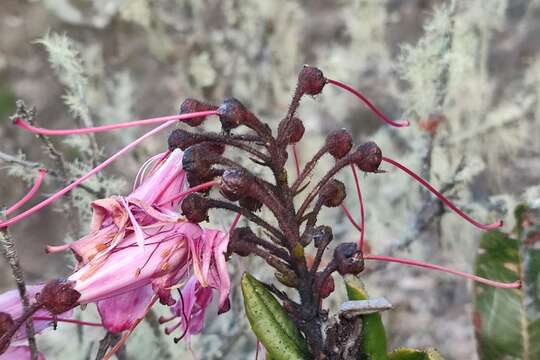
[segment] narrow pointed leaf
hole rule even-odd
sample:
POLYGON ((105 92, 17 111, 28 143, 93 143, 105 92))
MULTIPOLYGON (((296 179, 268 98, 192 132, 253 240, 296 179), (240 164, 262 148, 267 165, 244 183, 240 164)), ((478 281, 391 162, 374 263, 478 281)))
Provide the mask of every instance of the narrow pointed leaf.
POLYGON ((298 339, 295 334, 301 335, 296 327, 285 311, 270 292, 265 288, 253 277, 246 272, 242 278, 241 284, 246 314, 252 328, 257 337, 274 360, 298 360, 305 359, 307 346, 302 338, 303 344, 298 344, 298 339))
POLYGON ((388 360, 443 360, 442 356, 436 349, 430 348, 423 350, 419 350, 407 348, 402 348, 394 351, 388 355, 388 360))
MULTIPOLYGON (((374 313, 372 314, 362 315, 363 326, 362 337, 362 352, 372 360, 388 360, 387 350, 387 342, 385 330, 381 317, 379 313, 374 313)), ((364 289, 362 282, 357 277, 350 275, 345 277, 345 283, 349 300, 367 300, 368 296, 364 289)))
POLYGON ((540 359, 540 209, 531 209, 521 206, 516 209, 517 227, 511 235, 498 231, 487 233, 482 237, 478 254, 476 260, 475 271, 477 275, 501 281, 514 281, 521 278, 522 289, 498 289, 475 283, 474 294, 474 324, 479 356, 482 360, 516 359, 529 360, 540 359))

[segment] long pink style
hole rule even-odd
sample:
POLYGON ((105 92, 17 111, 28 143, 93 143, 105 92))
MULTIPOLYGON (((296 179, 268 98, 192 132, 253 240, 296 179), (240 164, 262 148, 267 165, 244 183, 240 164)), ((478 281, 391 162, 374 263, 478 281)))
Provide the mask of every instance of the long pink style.
POLYGON ((15 125, 25 130, 36 134, 52 136, 61 135, 75 135, 101 132, 105 132, 117 129, 148 125, 158 124, 174 120, 178 121, 190 119, 194 117, 199 117, 217 115, 217 111, 205 111, 201 112, 159 117, 151 118, 147 119, 121 123, 86 128, 72 129, 60 129, 56 130, 37 127, 33 126, 18 117, 14 122, 15 125))
POLYGON ((439 265, 433 264, 411 259, 398 258, 387 256, 364 255, 364 260, 372 260, 379 261, 390 262, 420 267, 443 272, 455 275, 466 278, 470 280, 494 287, 501 288, 521 288, 521 281, 519 280, 509 283, 500 282, 484 278, 471 274, 463 272, 450 269, 439 265))
POLYGON ((390 119, 381 111, 365 96, 357 90, 339 81, 327 78, 327 82, 331 84, 346 90, 351 93, 357 97, 372 111, 383 121, 392 126, 397 127, 406 127, 410 125, 410 123, 408 120, 396 121, 390 119))
POLYGON ((479 228, 485 230, 492 230, 500 227, 504 224, 502 220, 498 220, 494 223, 490 224, 483 224, 476 221, 462 211, 458 208, 449 200, 442 194, 438 191, 430 184, 405 166, 394 160, 386 157, 382 157, 382 160, 393 165, 398 168, 405 172, 409 175, 414 179, 419 182, 456 213, 470 223, 479 228))
POLYGON ((5 213, 7 215, 11 214, 23 205, 32 198, 39 189, 41 185, 46 174, 47 170, 43 168, 39 168, 38 175, 34 184, 27 194, 25 195, 18 201, 6 210, 5 213))

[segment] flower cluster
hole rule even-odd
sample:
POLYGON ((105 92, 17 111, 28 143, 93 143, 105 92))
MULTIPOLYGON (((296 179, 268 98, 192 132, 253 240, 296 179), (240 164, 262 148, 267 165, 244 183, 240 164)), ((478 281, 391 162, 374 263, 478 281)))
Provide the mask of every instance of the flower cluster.
MULTIPOLYGON (((35 206, 1 223, 0 228, 8 227, 50 204, 108 165, 148 137, 179 121, 193 127, 201 126, 209 116, 218 116, 222 129, 221 133, 187 131, 180 128, 171 132, 165 152, 154 156, 144 163, 136 178, 133 192, 126 196, 116 196, 92 202, 93 216, 89 234, 70 244, 46 247, 48 252, 71 251, 79 262, 76 269, 67 279, 50 281, 34 292, 33 301, 26 314, 0 303, 0 352, 20 350, 13 345, 23 336, 21 325, 30 318, 43 322, 35 325, 40 332, 46 324, 68 318, 73 307, 89 303, 97 303, 103 327, 112 332, 131 332, 157 301, 171 308, 171 317, 161 317, 160 323, 173 323, 165 328, 167 334, 180 330, 175 340, 201 332, 205 312, 217 290, 219 313, 228 311, 230 283, 225 261, 232 255, 261 257, 275 272, 275 277, 283 286, 295 289, 299 299, 294 301, 274 285, 264 285, 277 296, 307 341, 312 357, 339 358, 339 350, 334 345, 341 342, 345 347, 346 339, 337 340, 322 332, 329 313, 323 308, 323 300, 334 291, 333 274, 345 275, 362 273, 366 260, 395 262, 448 272, 493 286, 514 288, 520 286, 519 282, 501 283, 415 260, 368 254, 364 242, 365 227, 363 204, 357 172, 382 173, 381 164, 389 164, 403 171, 418 181, 461 217, 481 229, 487 230, 502 226, 502 221, 485 225, 473 219, 454 205, 428 183, 399 162, 383 155, 382 151, 373 141, 355 146, 352 135, 343 128, 329 133, 324 144, 302 169, 297 157, 295 144, 302 140, 305 130, 303 121, 294 115, 304 95, 318 95, 328 84, 344 89, 355 95, 385 122, 394 127, 406 127, 410 122, 390 120, 358 91, 336 80, 327 78, 318 68, 306 66, 300 72, 296 89, 287 113, 279 124, 275 136, 269 125, 262 121, 235 98, 227 98, 219 106, 192 99, 185 100, 180 108, 180 114, 120 124, 73 130, 53 130, 37 128, 20 119, 15 120, 16 125, 30 132, 52 136, 107 131, 126 127, 162 123, 66 187, 35 206), (331 255, 327 254, 333 239, 332 226, 318 224, 318 214, 323 207, 341 207, 359 233, 359 241, 334 245, 331 255), (352 170, 360 208, 360 223, 356 222, 344 203, 347 193, 345 185, 334 176, 347 166, 352 170), (198 225, 208 220, 212 209, 224 209, 237 214, 227 232, 209 229, 198 225), (271 178, 259 175, 227 155, 226 148, 233 148, 248 155, 254 165, 270 169, 271 178), (328 153, 335 163, 318 182, 311 186, 307 180, 320 159, 328 153), (290 151, 295 161, 297 176, 291 183, 285 167, 290 151), (256 233, 249 227, 236 227, 240 216, 264 231, 256 233), (272 221, 260 216, 259 209, 266 207, 273 217, 272 221), (249 133, 233 133, 239 126, 249 129, 249 133), (209 191, 214 187, 219 188, 219 195, 209 191), (304 200, 296 202, 305 191, 304 200)), ((14 211, 37 192, 42 174, 36 185, 10 212, 14 211)))

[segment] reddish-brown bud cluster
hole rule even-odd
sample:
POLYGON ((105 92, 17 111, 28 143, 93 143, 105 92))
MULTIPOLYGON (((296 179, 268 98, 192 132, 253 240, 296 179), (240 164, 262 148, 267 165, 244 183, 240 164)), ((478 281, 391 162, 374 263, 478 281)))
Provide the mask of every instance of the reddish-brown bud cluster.
POLYGON ((362 171, 367 172, 379 172, 378 169, 382 161, 382 152, 375 142, 368 142, 361 145, 357 148, 356 153, 358 154, 359 160, 354 162, 362 171))
POLYGON ((338 272, 342 275, 351 274, 355 275, 363 271, 364 267, 364 262, 361 251, 360 252, 356 243, 342 243, 337 246, 334 252, 334 260, 336 261, 337 267, 338 272))
POLYGON ((327 136, 325 145, 328 151, 334 158, 338 159, 342 158, 347 155, 352 147, 352 136, 347 130, 343 129, 338 129, 333 131, 327 136))
MULTIPOLYGON (((180 107, 180 114, 184 114, 205 111, 210 111, 215 110, 218 108, 216 105, 208 104, 192 98, 186 98, 180 107)), ((196 117, 182 121, 193 127, 201 125, 207 117, 201 116, 202 117, 196 117)))
POLYGON ((73 288, 74 282, 63 280, 53 280, 45 285, 38 296, 37 301, 45 309, 53 315, 59 315, 78 306, 78 300, 81 295, 78 291, 73 288))
MULTIPOLYGON (((0 312, 0 339, 10 331, 15 325, 14 321, 10 314, 4 312, 0 312)), ((9 342, 5 342, 5 343, 0 350, 0 354, 4 353, 7 349, 9 345, 9 342)))
POLYGON ((340 180, 333 179, 323 186, 319 193, 319 197, 325 207, 337 207, 342 203, 346 196, 346 191, 345 186, 340 180))
POLYGON ((186 196, 183 200, 181 206, 182 212, 185 217, 191 222, 195 223, 199 223, 204 221, 208 221, 208 207, 206 198, 201 195, 196 193, 193 193, 186 196))
POLYGON ((327 81, 323 74, 321 70, 315 67, 305 65, 301 71, 298 77, 298 90, 301 94, 314 95, 320 94, 325 85, 327 81))

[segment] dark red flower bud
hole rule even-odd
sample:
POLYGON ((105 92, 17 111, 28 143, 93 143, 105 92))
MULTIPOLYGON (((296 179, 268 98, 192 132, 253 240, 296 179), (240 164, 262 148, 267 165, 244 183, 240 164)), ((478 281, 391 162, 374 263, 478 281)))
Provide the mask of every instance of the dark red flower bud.
POLYGON ((378 169, 382 160, 382 152, 375 142, 368 142, 361 145, 357 148, 356 152, 359 156, 359 160, 354 162, 362 171, 367 172, 378 172, 378 169))
POLYGON ((207 201, 201 194, 193 193, 186 196, 183 200, 181 205, 182 213, 190 222, 195 223, 199 223, 204 221, 208 221, 208 210, 207 201))
POLYGON ((228 199, 232 201, 237 201, 241 199, 249 194, 249 190, 251 183, 252 179, 250 179, 248 174, 246 174, 243 170, 236 168, 232 168, 224 171, 223 176, 222 174, 220 185, 220 191, 223 196, 228 199))
POLYGON ((212 165, 216 162, 216 158, 220 156, 223 153, 224 149, 223 145, 205 142, 189 146, 184 152, 182 162, 183 169, 188 173, 192 174, 197 178, 206 179, 211 178, 212 170, 212 165))
POLYGON ((223 130, 227 132, 241 125, 250 125, 250 117, 254 116, 240 101, 234 98, 226 98, 217 110, 223 130))
POLYGON ((298 79, 298 89, 302 94, 315 95, 320 94, 327 81, 322 72, 322 71, 315 67, 305 65, 299 74, 298 79))
POLYGON ((252 212, 254 212, 260 210, 262 206, 262 203, 258 200, 252 197, 248 196, 244 197, 239 200, 239 205, 244 208, 252 212))
POLYGON ((197 138, 197 135, 181 129, 176 129, 169 134, 168 142, 168 146, 170 151, 171 151, 177 148, 184 150, 189 147, 200 142, 197 138))
MULTIPOLYGON (((0 339, 11 330, 15 326, 14 321, 10 314, 4 312, 0 312, 0 339)), ((0 354, 4 353, 7 349, 9 346, 9 341, 7 341, 4 346, 3 345, 0 349, 0 354)))
POLYGON ((313 238, 315 247, 320 247, 321 245, 326 246, 333 239, 333 235, 331 227, 322 225, 324 226, 318 226, 315 230, 313 234, 313 238))
POLYGON ((333 130, 327 137, 326 140, 326 145, 327 150, 334 158, 339 159, 345 156, 349 152, 352 147, 352 136, 347 130, 343 129, 333 130))
POLYGON ((37 299, 38 303, 42 304, 43 308, 50 312, 53 315, 59 315, 78 306, 78 300, 81 295, 78 291, 73 288, 74 282, 65 280, 53 280, 45 285, 39 294, 37 299))
POLYGON ((335 284, 333 279, 332 276, 328 276, 325 280, 320 289, 320 295, 323 299, 329 296, 335 289, 335 284))
POLYGON ((302 138, 304 134, 305 130, 303 123, 299 118, 295 117, 293 118, 292 118, 289 127, 290 125, 290 132, 288 135, 288 142, 289 144, 293 144, 299 142, 302 138))
POLYGON ((238 254, 239 256, 244 257, 249 256, 253 251, 256 246, 253 242, 250 241, 250 237, 255 236, 252 231, 249 227, 239 227, 234 229, 230 236, 227 251, 227 257, 234 253, 238 254))
POLYGON ((334 252, 334 259, 337 264, 337 268, 338 272, 342 275, 351 274, 355 275, 363 271, 364 267, 364 262, 362 254, 358 247, 356 243, 340 243, 336 248, 334 252))
POLYGON ((346 191, 345 186, 340 180, 333 179, 324 185, 320 191, 319 196, 324 206, 329 207, 337 207, 342 203, 346 196, 346 191))
MULTIPOLYGON (((208 104, 192 98, 186 98, 180 107, 180 114, 184 114, 205 111, 210 111, 215 110, 218 108, 216 105, 208 104)), ((196 117, 182 121, 193 127, 199 126, 207 117, 201 116, 202 117, 196 117)))

